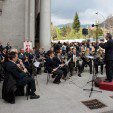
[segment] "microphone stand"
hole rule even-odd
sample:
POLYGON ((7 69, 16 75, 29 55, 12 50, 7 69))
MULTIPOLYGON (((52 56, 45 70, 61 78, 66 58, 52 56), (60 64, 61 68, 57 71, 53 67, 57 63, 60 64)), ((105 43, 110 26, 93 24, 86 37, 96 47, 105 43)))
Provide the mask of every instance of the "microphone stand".
POLYGON ((94 86, 95 80, 97 76, 96 77, 94 64, 95 54, 93 59, 92 57, 93 63, 93 73, 92 80, 86 83, 90 83, 91 81, 91 88, 89 89, 84 89, 82 90, 89 91, 90 91, 89 97, 91 97, 92 93, 95 91, 95 92, 99 92, 102 93, 102 91, 95 90, 94 91, 94 86))

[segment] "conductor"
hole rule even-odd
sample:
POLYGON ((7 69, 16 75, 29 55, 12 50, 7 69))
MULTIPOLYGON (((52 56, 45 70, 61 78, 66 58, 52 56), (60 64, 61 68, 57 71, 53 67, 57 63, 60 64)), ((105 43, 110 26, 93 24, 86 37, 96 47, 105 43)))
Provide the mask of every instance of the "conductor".
POLYGON ((100 43, 99 46, 104 49, 105 49, 105 57, 106 71, 106 75, 107 79, 105 79, 105 82, 112 82, 113 76, 113 42, 112 35, 109 33, 107 33, 105 39, 106 37, 107 42, 105 43, 100 43))

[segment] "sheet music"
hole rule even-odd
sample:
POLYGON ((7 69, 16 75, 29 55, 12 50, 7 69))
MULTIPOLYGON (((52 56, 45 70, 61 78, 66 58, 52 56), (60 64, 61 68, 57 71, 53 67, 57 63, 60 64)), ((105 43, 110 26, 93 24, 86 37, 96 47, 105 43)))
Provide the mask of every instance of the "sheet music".
POLYGON ((93 59, 95 58, 92 56, 86 56, 86 58, 93 59))
POLYGON ((66 61, 65 65, 68 65, 71 59, 71 58, 67 61, 66 61))
POLYGON ((34 66, 37 67, 39 67, 40 63, 41 62, 36 62, 38 61, 34 62, 34 66))

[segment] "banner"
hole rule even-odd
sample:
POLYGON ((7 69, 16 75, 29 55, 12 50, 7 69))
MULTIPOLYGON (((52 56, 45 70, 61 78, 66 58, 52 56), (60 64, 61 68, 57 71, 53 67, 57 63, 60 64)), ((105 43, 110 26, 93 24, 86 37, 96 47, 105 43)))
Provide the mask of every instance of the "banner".
POLYGON ((24 51, 28 50, 27 51, 33 50, 32 49, 32 42, 30 41, 25 41, 24 44, 24 51))

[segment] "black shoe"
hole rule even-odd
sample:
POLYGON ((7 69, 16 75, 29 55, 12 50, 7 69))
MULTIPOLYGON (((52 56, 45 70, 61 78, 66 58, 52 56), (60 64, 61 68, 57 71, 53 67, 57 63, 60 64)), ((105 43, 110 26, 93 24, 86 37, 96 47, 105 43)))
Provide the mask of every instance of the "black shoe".
POLYGON ((77 67, 75 67, 75 71, 77 71, 77 67))
POLYGON ((78 74, 79 77, 81 77, 81 74, 78 74))
POLYGON ((29 91, 28 94, 26 92, 25 96, 27 96, 32 95, 31 91, 30 93, 29 91))
POLYGON ((92 72, 89 73, 92 74, 92 72))
POLYGON ((101 75, 103 75, 103 72, 101 72, 101 75))
POLYGON ((40 96, 35 94, 31 95, 30 94, 30 99, 36 99, 40 98, 40 96))
POLYGON ((44 70, 44 73, 47 73, 47 70, 44 70))
POLYGON ((113 81, 111 80, 106 80, 108 79, 104 80, 104 82, 108 82, 108 83, 113 81))
POLYGON ((105 81, 108 80, 106 77, 105 81))
POLYGON ((73 76, 72 72, 71 74, 70 72, 70 77, 73 76))
POLYGON ((15 100, 14 99, 11 103, 10 101, 10 104, 15 104, 15 100))
POLYGON ((53 81, 54 84, 60 84, 62 82, 60 81, 53 81))
POLYGON ((66 81, 68 79, 66 77, 62 77, 62 79, 66 81))

